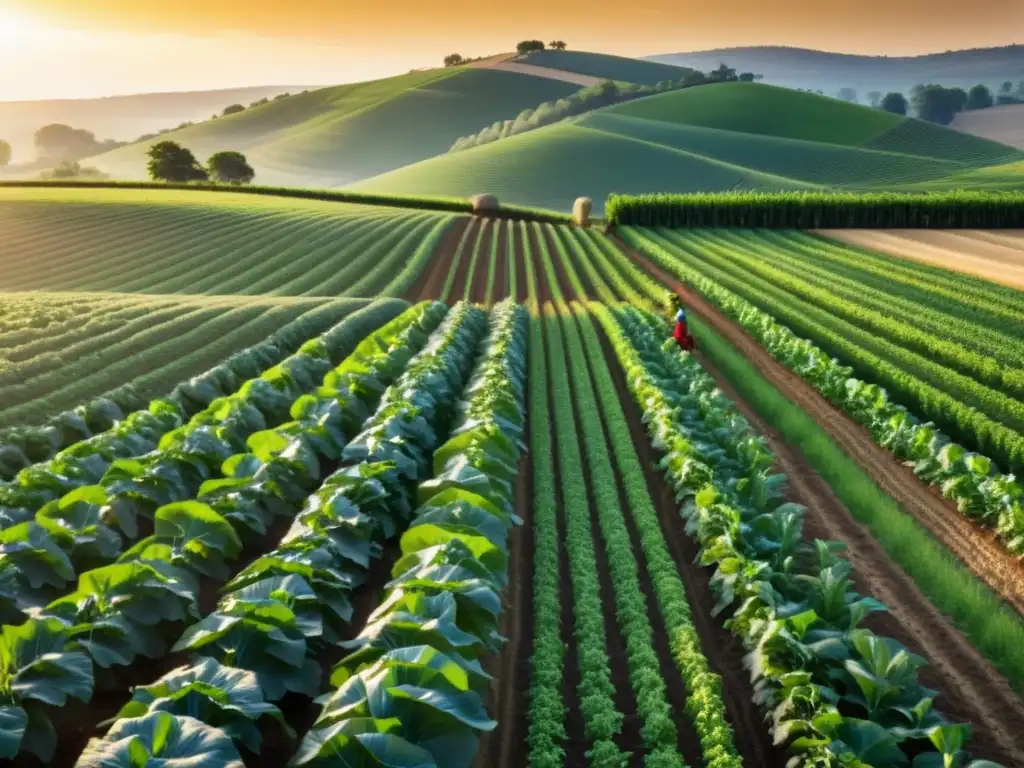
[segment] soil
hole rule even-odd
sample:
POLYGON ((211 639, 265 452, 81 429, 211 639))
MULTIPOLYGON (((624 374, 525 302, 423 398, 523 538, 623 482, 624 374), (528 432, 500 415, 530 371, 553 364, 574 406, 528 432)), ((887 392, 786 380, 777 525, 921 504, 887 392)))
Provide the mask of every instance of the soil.
POLYGON ((492 219, 483 220, 482 225, 484 229, 483 237, 480 242, 479 251, 472 276, 469 296, 471 302, 481 304, 485 302, 490 269, 490 251, 493 240, 500 226, 500 221, 492 219))
MULTIPOLYGON (((599 327, 599 335, 630 430, 633 444, 644 472, 648 490, 660 519, 664 536, 686 590, 694 624, 711 671, 723 679, 722 691, 728 719, 733 728, 735 744, 745 765, 784 768, 787 759, 783 751, 774 747, 761 714, 752 701, 753 690, 742 661, 746 652, 742 645, 711 612, 717 601, 710 588, 711 571, 696 564, 698 546, 685 531, 685 523, 679 514, 673 491, 657 468, 660 457, 652 446, 639 410, 628 389, 624 373, 603 330, 599 327)), ((689 764, 697 766, 688 753, 683 751, 689 764)), ((673 670, 675 679, 680 676, 673 670)))
POLYGON ((914 475, 911 469, 901 464, 884 448, 878 445, 867 431, 826 400, 807 383, 779 363, 755 340, 702 297, 620 242, 630 257, 657 279, 677 292, 686 306, 724 337, 753 364, 759 373, 814 419, 830 436, 872 479, 881 489, 895 500, 1011 607, 1024 614, 1024 572, 1017 561, 1007 553, 993 533, 981 528, 959 513, 955 506, 914 475))
POLYGON ((494 236, 498 238, 497 258, 495 264, 495 276, 491 303, 494 304, 508 298, 510 286, 509 279, 509 257, 507 245, 508 229, 512 225, 504 220, 495 223, 495 231, 494 236))
POLYGON ((1024 240, 1015 244, 1010 237, 996 243, 988 237, 981 237, 971 230, 921 230, 899 229, 867 230, 842 229, 838 230, 819 230, 819 234, 846 244, 861 247, 918 262, 976 276, 1019 289, 1024 288, 1024 240))
POLYGON ((447 303, 452 306, 464 297, 469 275, 469 267, 480 228, 486 220, 479 217, 474 217, 469 225, 469 230, 464 249, 459 260, 451 290, 447 297, 447 303))
POLYGON ((461 216, 456 219, 445 233, 427 264, 403 298, 411 302, 416 302, 428 299, 439 299, 464 230, 472 223, 472 218, 461 216))
MULTIPOLYGON (((895 638, 928 660, 930 665, 921 671, 922 683, 943 691, 937 707, 954 721, 973 723, 972 752, 1009 765, 1024 765, 1024 706, 1005 679, 929 601, 901 568, 891 560, 876 539, 851 514, 801 454, 751 411, 712 367, 705 365, 759 433, 767 435, 780 469, 788 475, 791 499, 807 507, 805 535, 842 541, 847 545, 845 556, 854 564, 858 588, 887 604, 890 613, 872 616, 865 624, 877 632, 895 638)), ((999 572, 978 542, 978 530, 959 533, 965 520, 952 507, 872 441, 866 431, 828 403, 806 383, 775 361, 758 343, 706 301, 620 242, 620 246, 655 278, 679 293, 687 307, 727 339, 771 384, 812 417, 849 456, 855 460, 876 483, 961 557, 970 554, 967 562, 999 583, 999 572)), ((1021 595, 1018 587, 1011 594, 1021 595)))
MULTIPOLYGON (((534 242, 538 242, 538 249, 541 243, 546 248, 553 266, 559 290, 566 301, 572 300, 576 293, 568 277, 564 264, 558 254, 549 232, 545 229, 537 231, 531 227, 531 236, 536 235, 534 242)), ((541 251, 537 249, 538 258, 542 260, 541 251)), ((546 270, 542 273, 546 276, 546 270)))
POLYGON ((527 302, 529 298, 529 287, 526 268, 525 246, 523 236, 522 225, 509 221, 508 226, 514 227, 514 252, 509 256, 513 259, 516 272, 516 298, 518 302, 523 303, 527 302))
MULTIPOLYGON (((509 541, 509 563, 507 604, 501 618, 500 632, 508 641, 503 648, 499 659, 489 657, 483 666, 494 678, 486 704, 487 710, 498 723, 498 727, 482 738, 474 768, 517 768, 522 764, 521 751, 526 743, 533 631, 532 561, 534 549, 533 541, 532 512, 534 495, 532 457, 528 450, 521 456, 515 491, 516 513, 524 523, 512 531, 509 541)), ((523 439, 530 446, 529 427, 523 439)))
POLYGON ((554 294, 543 265, 543 260, 540 251, 540 242, 533 227, 528 227, 527 231, 532 257, 532 267, 537 289, 537 298, 540 306, 554 301, 554 294))

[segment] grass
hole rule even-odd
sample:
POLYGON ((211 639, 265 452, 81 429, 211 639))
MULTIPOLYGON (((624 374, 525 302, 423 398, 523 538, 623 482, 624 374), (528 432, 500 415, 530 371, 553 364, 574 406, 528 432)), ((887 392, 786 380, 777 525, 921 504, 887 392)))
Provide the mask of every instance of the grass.
MULTIPOLYGON (((447 156, 437 157, 356 183, 352 190, 380 194, 465 196, 486 191, 505 201, 569 212, 576 196, 593 197, 596 216, 604 213, 603 201, 611 194, 808 190, 940 189, 955 179, 1024 158, 1024 153, 1004 145, 877 110, 816 95, 758 84, 728 83, 694 87, 628 102, 447 156)), ((1004 183, 1024 189, 1024 175, 1005 171, 996 174, 993 185, 1004 183)))
POLYGON ((119 179, 146 179, 146 149, 157 140, 174 140, 190 148, 201 161, 217 150, 232 149, 244 152, 257 172, 259 183, 327 187, 346 184, 445 152, 456 139, 495 121, 514 118, 521 110, 568 95, 579 88, 573 84, 515 73, 481 69, 450 69, 411 73, 386 79, 315 90, 176 131, 147 142, 132 145, 89 159, 91 164, 119 179))
POLYGON ((452 214, 248 195, 202 195, 190 190, 52 189, 6 189, 0 189, 0 275, 0 291, 46 290, 101 291, 160 294, 176 293, 293 296, 361 296, 390 295, 408 280, 404 262, 452 214), (39 259, 39 252, 47 253, 45 263, 39 259))
POLYGON ((889 555, 913 580, 930 601, 949 617, 971 642, 1010 682, 1017 691, 1024 692, 1024 625, 1004 608, 998 598, 986 587, 978 582, 965 566, 939 544, 870 479, 826 434, 811 418, 764 379, 751 364, 706 325, 695 318, 690 323, 699 337, 702 351, 754 410, 781 433, 786 440, 800 449, 811 465, 827 482, 855 518, 867 527, 889 555))
POLYGON ((339 322, 342 318, 368 304, 368 300, 223 297, 187 297, 116 294, 42 293, 0 293, 0 386, 5 394, 0 409, 0 427, 37 423, 94 398, 117 392, 113 399, 127 406, 141 407, 152 398, 169 392, 177 383, 212 368, 217 362, 278 332, 310 338, 339 322))
POLYGON ((649 85, 654 85, 667 80, 680 80, 690 69, 624 57, 585 52, 545 50, 531 54, 521 61, 526 64, 556 69, 609 80, 649 85))

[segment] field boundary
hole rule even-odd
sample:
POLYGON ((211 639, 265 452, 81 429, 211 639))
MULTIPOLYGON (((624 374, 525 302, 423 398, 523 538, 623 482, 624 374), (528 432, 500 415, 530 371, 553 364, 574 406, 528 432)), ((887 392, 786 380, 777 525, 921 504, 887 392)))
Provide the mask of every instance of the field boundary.
MULTIPOLYGON (((468 199, 458 198, 379 195, 323 189, 262 186, 236 186, 204 183, 194 184, 183 184, 156 182, 111 181, 0 180, 0 189, 7 188, 165 190, 242 194, 333 202, 473 214, 473 205, 468 199)), ((566 224, 573 220, 570 214, 523 206, 503 205, 495 211, 487 212, 486 217, 566 224)))

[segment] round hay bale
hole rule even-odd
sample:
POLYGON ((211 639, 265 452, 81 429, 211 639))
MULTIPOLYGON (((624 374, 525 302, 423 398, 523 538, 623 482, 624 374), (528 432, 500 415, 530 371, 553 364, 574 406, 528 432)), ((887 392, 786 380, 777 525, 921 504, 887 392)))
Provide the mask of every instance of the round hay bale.
POLYGON ((573 208, 573 219, 576 224, 581 227, 588 227, 590 222, 590 216, 592 208, 592 199, 588 197, 581 197, 576 199, 573 208))
POLYGON ((473 212, 477 214, 484 214, 497 212, 500 209, 499 202, 495 196, 488 194, 479 194, 471 197, 471 201, 473 208, 473 212))

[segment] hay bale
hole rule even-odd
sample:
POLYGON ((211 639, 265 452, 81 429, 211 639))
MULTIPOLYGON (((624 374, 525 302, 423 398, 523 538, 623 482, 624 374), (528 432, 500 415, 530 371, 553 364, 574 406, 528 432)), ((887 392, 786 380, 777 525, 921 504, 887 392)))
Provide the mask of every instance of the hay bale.
POLYGON ((592 199, 588 197, 581 197, 576 199, 573 208, 573 219, 576 224, 581 227, 588 227, 590 222, 590 216, 592 208, 592 199))
POLYGON ((499 202, 495 196, 488 194, 479 194, 471 197, 471 201, 474 214, 482 214, 495 213, 500 209, 499 202))

